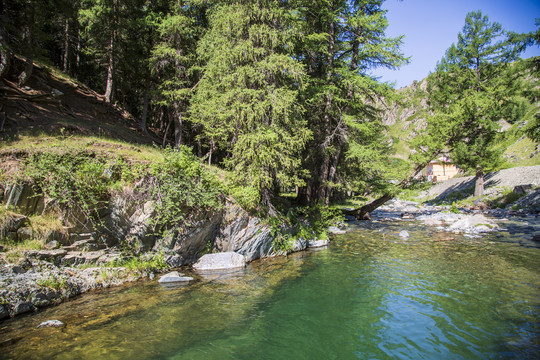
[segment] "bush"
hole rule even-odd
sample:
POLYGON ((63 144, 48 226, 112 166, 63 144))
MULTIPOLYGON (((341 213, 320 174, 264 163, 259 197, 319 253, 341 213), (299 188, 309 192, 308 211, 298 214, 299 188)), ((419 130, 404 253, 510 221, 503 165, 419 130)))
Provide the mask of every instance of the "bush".
POLYGON ((194 210, 201 210, 205 211, 222 208, 222 193, 221 184, 217 176, 209 172, 198 159, 191 152, 189 148, 183 146, 176 150, 168 148, 164 151, 164 161, 153 165, 150 172, 151 176, 149 186, 150 193, 156 204, 156 225, 160 225, 163 231, 181 221, 186 220, 186 214, 194 210))

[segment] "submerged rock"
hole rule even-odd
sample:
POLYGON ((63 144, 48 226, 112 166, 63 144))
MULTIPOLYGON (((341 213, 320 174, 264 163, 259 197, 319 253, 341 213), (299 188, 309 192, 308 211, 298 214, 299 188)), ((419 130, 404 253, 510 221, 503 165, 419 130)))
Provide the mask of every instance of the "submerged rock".
POLYGON ((337 235, 338 234, 344 234, 346 233, 345 230, 343 230, 335 226, 331 226, 328 228, 328 232, 331 234, 337 235))
POLYGON ((233 252, 222 252, 224 253, 208 254, 201 257, 193 266, 194 269, 199 270, 211 270, 230 269, 242 267, 246 266, 246 259, 243 255, 233 252))
POLYGON ((323 247, 328 245, 329 244, 329 240, 324 239, 322 240, 312 240, 308 242, 308 247, 311 248, 323 247))
POLYGON ((61 321, 57 320, 49 320, 44 322, 43 322, 37 326, 37 328, 48 327, 64 327, 67 325, 61 321))
POLYGON ((184 276, 177 271, 173 271, 169 273, 162 276, 161 277, 158 281, 160 283, 186 282, 191 281, 194 279, 192 277, 184 276))
POLYGON ((400 230, 399 236, 402 238, 409 238, 410 235, 409 235, 408 231, 404 230, 402 230, 401 232, 400 230))

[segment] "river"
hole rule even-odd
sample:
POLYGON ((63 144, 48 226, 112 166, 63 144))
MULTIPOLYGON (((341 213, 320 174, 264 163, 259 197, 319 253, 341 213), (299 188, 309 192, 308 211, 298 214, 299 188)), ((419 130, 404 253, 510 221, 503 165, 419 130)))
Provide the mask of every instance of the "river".
POLYGON ((353 231, 337 236, 328 248, 255 261, 243 270, 226 273, 198 274, 184 271, 196 280, 185 286, 161 286, 154 280, 88 294, 39 312, 0 323, 0 358, 27 359, 385 359, 540 359, 540 248, 520 246, 520 231, 505 232, 474 239, 422 227, 413 222, 367 223, 353 226, 353 231), (43 320, 58 319, 68 324, 65 328, 36 328, 43 320), (403 229, 409 230, 410 238, 404 241, 396 235, 403 229))

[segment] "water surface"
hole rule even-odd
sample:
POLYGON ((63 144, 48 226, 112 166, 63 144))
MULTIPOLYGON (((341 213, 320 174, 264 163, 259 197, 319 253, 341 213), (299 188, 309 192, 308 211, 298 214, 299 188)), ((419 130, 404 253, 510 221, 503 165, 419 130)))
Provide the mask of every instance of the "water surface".
POLYGON ((383 224, 371 223, 339 237, 326 249, 295 254, 290 256, 256 261, 243 270, 226 274, 193 275, 197 280, 186 286, 163 287, 151 281, 86 295, 35 314, 0 323, 0 357, 23 359, 42 358, 73 359, 332 359, 463 359, 540 358, 540 249, 520 245, 520 224, 511 224, 509 231, 479 239, 473 239, 420 227, 413 223, 395 222, 383 224), (57 318, 68 325, 62 329, 35 329, 39 322, 57 318), (404 228, 412 235, 408 240, 402 240, 397 235, 404 228))

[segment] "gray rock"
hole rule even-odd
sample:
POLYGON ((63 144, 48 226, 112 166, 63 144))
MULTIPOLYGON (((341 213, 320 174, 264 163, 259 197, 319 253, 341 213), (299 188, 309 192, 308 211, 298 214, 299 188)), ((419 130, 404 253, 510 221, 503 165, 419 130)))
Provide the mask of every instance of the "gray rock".
POLYGON ((305 250, 308 246, 308 241, 301 238, 296 238, 292 245, 292 251, 295 252, 305 250))
POLYGON ((67 325, 61 321, 57 320, 49 320, 44 322, 43 322, 37 326, 37 328, 48 327, 56 327, 56 328, 60 327, 64 327, 67 325))
POLYGON ((61 97, 65 94, 63 92, 55 88, 52 88, 51 91, 51 95, 52 93, 53 97, 58 98, 56 97, 61 97))
POLYGON ((35 293, 34 293, 31 299, 31 302, 37 307, 43 307, 51 304, 51 296, 49 296, 49 294, 41 292, 37 292, 35 293))
POLYGON ((0 229, 2 233, 9 232, 17 232, 17 230, 25 226, 29 223, 29 220, 27 216, 19 215, 12 215, 14 216, 9 216, 3 223, 0 229))
POLYGON ((404 230, 402 230, 401 232, 400 230, 399 236, 402 238, 409 238, 410 235, 409 235, 408 231, 404 230))
POLYGON ((247 261, 249 261, 274 255, 273 242, 274 238, 269 227, 261 223, 259 218, 251 216, 241 208, 235 205, 228 204, 223 215, 223 221, 219 229, 219 232, 214 243, 214 248, 219 251, 224 252, 229 252, 233 251, 244 255, 247 261))
POLYGON ((30 251, 26 254, 30 258, 34 258, 39 260, 43 260, 53 262, 59 260, 67 254, 67 251, 63 249, 55 249, 53 250, 48 250, 30 251))
POLYGON ((35 213, 39 213, 43 210, 44 202, 42 197, 36 195, 31 185, 23 183, 21 184, 16 184, 7 186, 4 193, 4 197, 6 204, 6 208, 10 207, 14 207, 20 212, 27 215, 35 213))
POLYGON ((310 240, 308 243, 308 247, 310 248, 314 248, 323 247, 329 245, 329 241, 327 240, 310 240))
POLYGON ((528 193, 532 190, 533 186, 531 184, 528 184, 524 185, 519 185, 514 187, 513 192, 518 195, 524 195, 528 193))
POLYGON ((8 318, 9 316, 9 312, 5 309, 3 305, 0 305, 0 320, 3 319, 8 318))
POLYGON ((31 302, 30 301, 26 301, 22 302, 16 303, 13 309, 13 315, 16 315, 28 312, 33 311, 35 308, 31 302))
POLYGON ((11 267, 11 271, 15 274, 21 274, 26 273, 26 268, 25 270, 22 266, 16 265, 15 265, 11 267))
POLYGON ((50 242, 49 242, 45 245, 47 249, 51 250, 56 249, 57 249, 61 246, 59 242, 55 240, 50 242))
POLYGON ((230 269, 244 267, 246 264, 246 260, 245 256, 234 252, 222 252, 224 253, 208 254, 201 257, 193 266, 194 269, 199 270, 211 270, 230 269))
POLYGON ((423 220, 423 224, 427 226, 438 226, 442 225, 442 221, 438 219, 432 218, 427 218, 423 220))
POLYGON ((161 283, 186 282, 191 281, 194 279, 191 277, 183 276, 183 274, 180 274, 178 271, 174 271, 162 276, 159 278, 158 282, 161 283))
POLYGON ((176 254, 174 255, 169 255, 165 257, 165 262, 172 267, 179 267, 183 265, 184 261, 182 257, 182 256, 176 254))
POLYGON ((487 218, 481 214, 475 214, 473 215, 465 215, 459 220, 454 223, 447 229, 448 231, 469 233, 470 234, 476 234, 484 232, 488 232, 493 231, 498 229, 498 225, 493 221, 487 218))
POLYGON ((70 245, 69 236, 66 234, 57 230, 50 229, 46 234, 45 239, 46 237, 46 242, 57 241, 61 244, 65 246, 70 245))
POLYGON ((22 227, 17 230, 17 235, 18 241, 22 242, 28 240, 32 239, 34 234, 32 228, 26 227, 22 227))

